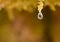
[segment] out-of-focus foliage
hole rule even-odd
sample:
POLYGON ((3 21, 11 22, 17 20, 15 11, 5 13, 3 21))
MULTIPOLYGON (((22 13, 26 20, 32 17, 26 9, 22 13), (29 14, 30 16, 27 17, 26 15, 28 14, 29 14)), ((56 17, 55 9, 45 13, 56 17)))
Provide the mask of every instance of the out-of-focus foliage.
MULTIPOLYGON (((53 11, 57 10, 55 8, 56 4, 58 6, 60 6, 60 0, 40 0, 38 1, 43 2, 44 6, 45 8, 45 6, 49 6, 51 10, 52 9, 53 11)), ((42 5, 41 3, 40 5, 42 5)))
POLYGON ((16 8, 20 10, 23 8, 23 9, 28 10, 28 8, 34 6, 35 7, 39 6, 36 4, 42 5, 42 4, 38 2, 42 2, 44 5, 45 7, 46 5, 50 6, 50 8, 54 10, 55 5, 56 5, 60 6, 60 0, 0 0, 0 8, 11 8, 9 9, 14 8, 16 8))
POLYGON ((5 8, 8 14, 7 14, 9 18, 9 19, 13 20, 14 18, 12 10, 14 8, 18 9, 20 11, 24 9, 25 10, 31 12, 35 9, 33 8, 37 8, 38 7, 38 3, 39 5, 39 10, 43 9, 43 5, 44 7, 48 5, 50 8, 51 9, 55 11, 56 9, 55 10, 55 5, 56 5, 60 6, 60 0, 0 0, 0 10, 3 8, 5 8), (39 2, 40 2, 41 3, 39 3, 39 2))
POLYGON ((58 6, 60 6, 60 0, 45 0, 45 5, 47 5, 51 8, 49 9, 56 10, 55 8, 56 4, 58 6))
POLYGON ((13 20, 14 16, 13 15, 13 11, 12 13, 13 9, 14 8, 15 8, 19 10, 20 11, 24 10, 27 11, 32 12, 34 9, 35 8, 37 7, 37 0, 0 0, 0 10, 3 8, 5 8, 8 14, 7 14, 9 18, 9 19, 13 20))

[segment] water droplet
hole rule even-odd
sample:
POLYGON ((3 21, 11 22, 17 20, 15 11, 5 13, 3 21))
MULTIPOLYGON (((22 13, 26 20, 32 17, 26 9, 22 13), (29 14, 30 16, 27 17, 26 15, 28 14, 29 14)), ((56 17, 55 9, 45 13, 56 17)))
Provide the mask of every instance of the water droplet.
POLYGON ((41 20, 43 19, 43 15, 42 12, 39 12, 38 15, 38 19, 41 20))

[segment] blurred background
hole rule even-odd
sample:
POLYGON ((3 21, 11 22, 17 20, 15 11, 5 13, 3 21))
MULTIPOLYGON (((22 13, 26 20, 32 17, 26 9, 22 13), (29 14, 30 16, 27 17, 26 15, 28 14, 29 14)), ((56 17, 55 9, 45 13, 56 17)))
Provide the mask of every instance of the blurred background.
MULTIPOLYGON (((42 13, 44 17, 42 20, 39 20, 37 17, 38 11, 37 7, 38 8, 37 6, 38 0, 1 0, 0 3, 0 42, 60 42, 60 0, 46 0, 43 2, 44 4, 43 8, 44 7, 42 10, 42 13)), ((39 1, 42 2, 42 0, 39 1)))

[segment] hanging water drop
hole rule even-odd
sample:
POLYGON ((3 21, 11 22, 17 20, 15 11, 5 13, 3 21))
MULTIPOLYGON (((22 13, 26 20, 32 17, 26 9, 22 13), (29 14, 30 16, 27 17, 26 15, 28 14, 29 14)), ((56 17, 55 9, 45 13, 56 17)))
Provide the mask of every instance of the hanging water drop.
POLYGON ((42 12, 39 12, 38 15, 38 19, 41 20, 43 19, 43 15, 42 12))
POLYGON ((38 12, 39 10, 38 16, 37 16, 39 20, 42 20, 43 19, 43 15, 41 11, 42 11, 44 5, 43 1, 45 0, 41 1, 43 0, 39 0, 38 5, 39 3, 38 8, 38 12))

